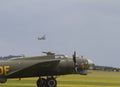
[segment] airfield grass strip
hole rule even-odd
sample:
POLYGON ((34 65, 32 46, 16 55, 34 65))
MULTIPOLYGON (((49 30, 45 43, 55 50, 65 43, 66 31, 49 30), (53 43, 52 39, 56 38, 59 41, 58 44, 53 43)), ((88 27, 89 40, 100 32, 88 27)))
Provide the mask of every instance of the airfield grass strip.
POLYGON ((65 84, 78 85, 96 85, 100 86, 98 85, 105 86, 120 86, 120 83, 113 83, 101 82, 85 82, 73 81, 59 81, 59 84, 65 84))
MULTIPOLYGON (((96 86, 95 84, 95 86, 91 85, 93 86, 87 85, 59 85, 56 87, 102 87, 100 86, 96 86)), ((115 86, 102 86, 103 87, 117 87, 115 86)), ((118 87, 119 87, 119 86, 118 85, 118 87)))
MULTIPOLYGON (((86 76, 76 75, 71 75, 61 76, 57 78, 58 84, 58 86, 56 87, 120 87, 120 71, 119 73, 117 72, 118 73, 114 72, 102 72, 96 71, 94 72, 93 70, 93 72, 86 76), (106 75, 107 73, 107 77, 106 75)), ((36 87, 36 82, 38 78, 26 78, 21 80, 15 79, 8 79, 8 82, 4 84, 0 84, 0 87, 36 87)))

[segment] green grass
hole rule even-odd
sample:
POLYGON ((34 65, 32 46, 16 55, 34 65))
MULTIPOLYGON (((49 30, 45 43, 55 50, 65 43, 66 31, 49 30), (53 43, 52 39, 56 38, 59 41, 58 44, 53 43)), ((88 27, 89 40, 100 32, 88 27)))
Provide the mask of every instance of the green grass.
MULTIPOLYGON (((87 76, 77 75, 71 75, 61 76, 57 78, 58 84, 58 86, 56 87, 120 87, 120 72, 110 72, 94 71, 89 71, 89 74, 87 76)), ((39 78, 26 78, 28 79, 23 79, 20 81, 17 79, 9 79, 7 83, 3 84, 0 84, 0 87, 36 87, 36 80, 39 78)))

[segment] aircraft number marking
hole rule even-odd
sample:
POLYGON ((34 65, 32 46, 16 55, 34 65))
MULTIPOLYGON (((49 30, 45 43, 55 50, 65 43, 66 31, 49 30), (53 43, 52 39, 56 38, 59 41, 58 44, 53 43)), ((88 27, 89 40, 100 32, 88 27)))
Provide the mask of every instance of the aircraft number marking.
POLYGON ((0 66, 0 77, 2 75, 6 75, 8 73, 10 66, 0 66))

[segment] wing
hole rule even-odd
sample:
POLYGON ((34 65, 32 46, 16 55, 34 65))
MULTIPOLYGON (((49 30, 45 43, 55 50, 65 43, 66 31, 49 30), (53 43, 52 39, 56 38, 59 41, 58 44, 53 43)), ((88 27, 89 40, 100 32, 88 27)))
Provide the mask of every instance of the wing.
POLYGON ((10 73, 7 75, 6 76, 6 77, 11 78, 18 78, 29 77, 44 76, 48 76, 52 74, 54 74, 55 71, 58 64, 59 64, 60 60, 54 60, 50 61, 46 61, 34 64, 35 65, 31 65, 27 67, 21 69, 10 73))

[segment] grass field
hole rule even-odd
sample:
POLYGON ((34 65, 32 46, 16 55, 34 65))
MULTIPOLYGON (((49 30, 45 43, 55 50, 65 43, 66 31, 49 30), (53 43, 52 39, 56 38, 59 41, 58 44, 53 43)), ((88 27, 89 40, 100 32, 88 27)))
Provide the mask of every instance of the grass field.
MULTIPOLYGON (((120 72, 110 72, 94 71, 89 71, 89 74, 87 76, 77 75, 71 75, 61 76, 57 78, 58 83, 57 87, 120 87, 120 72)), ((8 80, 8 82, 4 84, 0 84, 0 87, 36 87, 36 80, 39 78, 26 78, 28 79, 23 79, 20 81, 17 79, 12 79, 8 80)))

